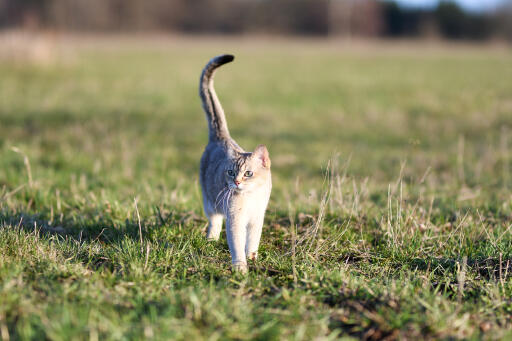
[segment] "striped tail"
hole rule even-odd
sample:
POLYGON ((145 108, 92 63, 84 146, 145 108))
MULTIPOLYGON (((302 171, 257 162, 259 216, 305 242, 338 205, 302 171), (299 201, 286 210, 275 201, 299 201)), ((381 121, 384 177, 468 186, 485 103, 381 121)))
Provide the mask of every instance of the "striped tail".
POLYGON ((205 67, 201 75, 199 87, 199 92, 209 125, 209 141, 215 141, 224 140, 230 137, 223 109, 221 105, 214 89, 214 81, 213 83, 214 74, 217 68, 222 65, 230 62, 234 60, 234 55, 225 54, 212 58, 205 67))

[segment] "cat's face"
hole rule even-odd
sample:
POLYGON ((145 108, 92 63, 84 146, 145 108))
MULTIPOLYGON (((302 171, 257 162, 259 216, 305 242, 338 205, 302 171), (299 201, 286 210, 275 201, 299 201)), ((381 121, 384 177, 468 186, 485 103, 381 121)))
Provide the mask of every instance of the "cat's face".
POLYGON ((270 161, 268 152, 265 146, 259 145, 253 153, 248 153, 240 155, 230 160, 225 170, 225 176, 226 182, 229 188, 240 192, 253 190, 259 186, 263 186, 268 183, 268 178, 270 175, 270 161))

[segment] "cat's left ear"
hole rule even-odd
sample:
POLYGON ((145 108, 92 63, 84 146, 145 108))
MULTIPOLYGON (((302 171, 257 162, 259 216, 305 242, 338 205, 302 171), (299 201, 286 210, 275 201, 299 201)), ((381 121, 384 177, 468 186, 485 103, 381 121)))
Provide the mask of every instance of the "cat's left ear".
POLYGON ((271 162, 270 160, 268 151, 265 145, 259 145, 255 150, 253 153, 253 157, 254 157, 261 161, 262 166, 265 168, 270 168, 271 162))

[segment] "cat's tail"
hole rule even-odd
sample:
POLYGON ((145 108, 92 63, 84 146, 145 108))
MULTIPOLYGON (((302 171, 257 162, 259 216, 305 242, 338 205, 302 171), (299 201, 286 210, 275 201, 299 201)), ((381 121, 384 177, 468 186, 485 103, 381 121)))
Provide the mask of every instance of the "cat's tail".
POLYGON ((223 140, 230 137, 223 109, 215 92, 213 78, 216 69, 220 66, 234 60, 234 55, 224 54, 211 59, 205 67, 201 75, 199 87, 199 93, 202 100, 202 104, 206 114, 209 125, 209 137, 210 141, 223 140))

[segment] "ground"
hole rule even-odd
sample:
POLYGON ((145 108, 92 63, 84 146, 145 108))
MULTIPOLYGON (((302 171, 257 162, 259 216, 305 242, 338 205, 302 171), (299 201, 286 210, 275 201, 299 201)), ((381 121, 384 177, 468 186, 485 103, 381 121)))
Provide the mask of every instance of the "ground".
POLYGON ((40 60, 29 55, 19 60, 5 55, 0 61, 0 332, 2 339, 107 340, 151 338, 160 339, 282 339, 299 340, 344 338, 383 339, 487 339, 512 338, 512 192, 512 95, 512 52, 508 47, 404 43, 369 43, 305 40, 142 38, 117 39, 65 38, 40 60), (265 223, 259 258, 247 276, 232 274, 225 236, 218 243, 207 243, 198 182, 198 163, 207 139, 207 128, 197 92, 200 71, 210 56, 232 52, 237 59, 216 73, 216 87, 227 114, 231 135, 247 150, 266 143, 272 160, 273 190, 265 223))

